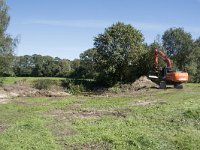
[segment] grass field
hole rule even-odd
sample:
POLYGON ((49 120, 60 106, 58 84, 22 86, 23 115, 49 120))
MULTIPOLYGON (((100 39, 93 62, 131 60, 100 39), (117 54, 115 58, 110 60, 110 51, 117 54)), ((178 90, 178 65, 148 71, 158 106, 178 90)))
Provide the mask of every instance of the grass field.
POLYGON ((5 83, 5 85, 9 85, 14 83, 18 81, 23 81, 23 80, 27 82, 31 82, 39 79, 43 79, 58 80, 65 80, 66 78, 51 77, 5 77, 4 85, 5 83))
POLYGON ((200 86, 197 84, 189 84, 182 90, 177 90, 173 89, 161 90, 151 89, 145 92, 138 93, 134 95, 106 97, 107 96, 70 96, 66 98, 21 98, 13 99, 10 103, 4 104, 0 104, 0 150, 33 150, 79 149, 116 149, 120 150, 125 149, 135 150, 139 149, 146 150, 173 150, 177 149, 184 150, 200 150, 200 86))

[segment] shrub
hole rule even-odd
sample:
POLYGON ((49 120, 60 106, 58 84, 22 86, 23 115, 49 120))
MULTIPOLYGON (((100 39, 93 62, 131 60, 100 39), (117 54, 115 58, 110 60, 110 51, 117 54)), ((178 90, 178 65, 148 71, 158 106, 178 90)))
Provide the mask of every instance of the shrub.
POLYGON ((76 81, 78 80, 65 79, 67 80, 63 80, 62 83, 62 85, 65 89, 65 91, 72 94, 76 94, 86 91, 86 89, 84 85, 82 83, 78 82, 76 81))
POLYGON ((75 84, 71 85, 68 89, 67 87, 65 91, 72 94, 77 94, 81 93, 85 91, 84 87, 81 83, 81 85, 73 85, 75 84))
POLYGON ((33 83, 33 87, 40 90, 43 89, 47 90, 51 89, 52 86, 57 85, 58 85, 58 81, 53 80, 49 79, 37 79, 39 80, 35 80, 33 83))

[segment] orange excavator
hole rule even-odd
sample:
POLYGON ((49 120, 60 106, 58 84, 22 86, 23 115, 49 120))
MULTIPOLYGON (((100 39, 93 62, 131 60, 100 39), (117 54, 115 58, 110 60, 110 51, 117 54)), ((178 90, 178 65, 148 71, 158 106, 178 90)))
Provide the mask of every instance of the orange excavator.
POLYGON ((156 80, 159 82, 159 86, 161 89, 165 89, 166 87, 166 85, 174 85, 174 88, 181 89, 183 88, 182 82, 183 83, 188 81, 188 73, 185 71, 173 71, 172 68, 172 62, 166 54, 160 50, 156 49, 154 51, 154 75, 149 75, 149 78, 156 80), (166 67, 162 68, 159 69, 158 64, 159 64, 158 61, 160 57, 167 65, 166 67))

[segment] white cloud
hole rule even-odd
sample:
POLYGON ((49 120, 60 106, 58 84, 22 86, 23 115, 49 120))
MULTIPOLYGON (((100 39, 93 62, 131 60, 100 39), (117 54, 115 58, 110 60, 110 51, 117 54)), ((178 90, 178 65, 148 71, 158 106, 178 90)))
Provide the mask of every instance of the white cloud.
MULTIPOLYGON (((58 26, 68 27, 79 28, 105 28, 111 26, 112 24, 117 22, 118 21, 114 21, 96 20, 32 20, 22 23, 26 25, 32 24, 39 25, 58 26)), ((182 24, 166 24, 156 23, 144 22, 126 21, 121 21, 129 24, 130 24, 138 29, 142 31, 147 31, 162 32, 172 27, 180 27, 184 28, 187 32, 191 32, 196 34, 200 33, 200 27, 198 26, 190 26, 182 24)))

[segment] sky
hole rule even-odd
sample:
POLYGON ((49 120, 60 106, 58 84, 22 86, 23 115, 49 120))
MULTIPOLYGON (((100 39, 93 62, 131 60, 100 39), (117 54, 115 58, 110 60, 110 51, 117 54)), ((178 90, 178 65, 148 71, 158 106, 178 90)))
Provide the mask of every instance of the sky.
POLYGON ((9 7, 9 14, 11 18, 10 24, 8 28, 7 33, 12 35, 14 37, 18 37, 20 41, 15 51, 17 56, 38 54, 45 55, 49 55, 53 57, 58 57, 72 60, 79 57, 80 54, 86 50, 93 47, 94 39, 97 35, 103 33, 105 29, 117 22, 123 22, 126 24, 130 24, 135 28, 141 31, 144 37, 144 42, 150 44, 156 40, 157 35, 161 35, 168 29, 172 27, 182 27, 186 32, 190 32, 194 40, 200 36, 200 0, 7 0, 7 4, 9 7))

